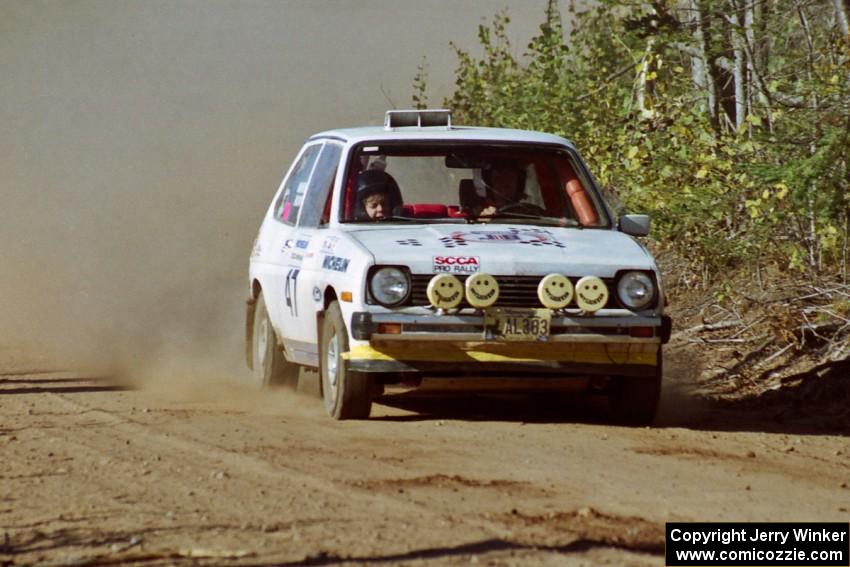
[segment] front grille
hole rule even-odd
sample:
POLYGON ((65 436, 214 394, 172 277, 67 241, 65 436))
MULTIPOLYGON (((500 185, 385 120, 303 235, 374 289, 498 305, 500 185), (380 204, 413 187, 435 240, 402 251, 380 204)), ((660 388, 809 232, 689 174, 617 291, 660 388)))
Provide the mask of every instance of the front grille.
MULTIPOLYGON (((499 285, 499 298, 495 305, 499 307, 520 307, 531 308, 542 307, 537 295, 537 287, 543 276, 504 276, 494 275, 499 285)), ((409 300, 405 305, 426 306, 430 305, 426 293, 427 286, 434 274, 411 274, 412 292, 409 300)), ((605 308, 621 308, 617 298, 613 278, 602 278, 609 291, 609 298, 605 308)), ((464 275, 455 275, 463 284, 468 276, 464 275)), ((574 286, 579 278, 569 278, 574 286)), ((464 299, 462 306, 469 307, 464 299)))

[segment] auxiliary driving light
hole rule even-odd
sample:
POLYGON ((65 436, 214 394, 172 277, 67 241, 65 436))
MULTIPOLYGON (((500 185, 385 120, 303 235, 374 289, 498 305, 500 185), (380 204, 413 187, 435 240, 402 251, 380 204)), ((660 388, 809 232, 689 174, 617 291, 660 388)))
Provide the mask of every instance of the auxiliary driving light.
POLYGON ((479 272, 467 278, 465 285, 465 293, 467 301, 471 306, 477 309, 482 309, 492 306, 497 300, 499 296, 499 286, 496 280, 492 275, 479 272))
POLYGON ((438 274, 431 279, 426 290, 426 294, 432 306, 439 309, 451 309, 457 307, 460 303, 463 297, 463 284, 455 276, 448 274, 438 274))
POLYGON ((576 302, 579 308, 587 312, 594 312, 604 307, 607 302, 609 296, 609 292, 604 282, 599 278, 595 276, 585 276, 578 281, 575 287, 576 302))
POLYGON ((561 274, 552 273, 546 276, 540 281, 537 290, 537 294, 540 301, 544 306, 550 309, 561 309, 565 307, 572 301, 573 295, 573 285, 567 277, 561 274))

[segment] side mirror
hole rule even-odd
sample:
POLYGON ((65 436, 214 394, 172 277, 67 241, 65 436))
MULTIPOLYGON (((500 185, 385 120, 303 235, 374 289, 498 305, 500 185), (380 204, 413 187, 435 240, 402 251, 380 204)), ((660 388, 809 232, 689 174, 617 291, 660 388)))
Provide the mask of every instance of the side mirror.
POLYGON ((618 227, 620 231, 633 236, 647 236, 650 228, 650 219, 649 215, 641 214, 631 214, 621 216, 619 220, 618 227))

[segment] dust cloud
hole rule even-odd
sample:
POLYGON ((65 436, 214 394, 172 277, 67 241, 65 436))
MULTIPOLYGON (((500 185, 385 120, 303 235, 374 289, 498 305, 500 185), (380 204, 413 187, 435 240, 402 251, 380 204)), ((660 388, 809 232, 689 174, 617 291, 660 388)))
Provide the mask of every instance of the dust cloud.
POLYGON ((432 107, 451 91, 456 62, 448 41, 476 52, 477 25, 506 6, 512 19, 509 30, 518 56, 543 19, 545 0, 509 2, 435 0, 411 2, 234 2, 199 0, 171 1, 5 1, 0 4, 0 357, 22 359, 39 368, 89 368, 108 373, 141 376, 163 372, 228 377, 244 372, 242 338, 248 254, 260 219, 289 162, 307 135, 331 127, 380 123, 386 108, 408 106, 417 65, 427 56, 432 107))

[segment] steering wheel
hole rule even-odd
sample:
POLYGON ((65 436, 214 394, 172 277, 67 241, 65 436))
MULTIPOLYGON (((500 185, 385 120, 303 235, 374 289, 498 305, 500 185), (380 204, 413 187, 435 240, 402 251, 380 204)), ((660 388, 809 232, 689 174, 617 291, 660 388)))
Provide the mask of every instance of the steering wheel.
POLYGON ((508 213, 516 213, 542 216, 546 214, 546 210, 543 208, 535 204, 526 202, 521 202, 517 203, 510 203, 497 209, 497 214, 508 213))

